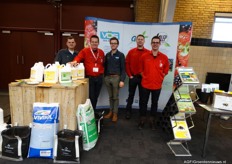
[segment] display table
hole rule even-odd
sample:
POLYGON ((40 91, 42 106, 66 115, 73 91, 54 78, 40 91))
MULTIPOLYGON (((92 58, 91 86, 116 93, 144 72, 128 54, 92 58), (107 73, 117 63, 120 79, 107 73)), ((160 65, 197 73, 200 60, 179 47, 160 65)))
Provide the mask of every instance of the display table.
POLYGON ((198 105, 204 109, 209 112, 207 122, 205 135, 203 147, 202 157, 205 157, 206 155, 206 149, 208 141, 209 133, 210 126, 211 122, 211 117, 214 115, 225 115, 232 116, 232 111, 228 111, 215 108, 211 105, 209 105, 198 103, 198 105))
POLYGON ((50 87, 41 87, 38 85, 29 85, 24 83, 14 82, 10 83, 9 86, 10 109, 11 111, 11 120, 12 124, 18 123, 20 125, 29 125, 33 120, 32 118, 33 102, 59 103, 60 106, 59 129, 63 129, 64 125, 67 125, 67 128, 73 130, 77 128, 76 110, 79 104, 83 104, 89 96, 89 84, 88 86, 89 80, 87 79, 83 79, 81 80, 77 80, 70 84, 55 84, 50 87))

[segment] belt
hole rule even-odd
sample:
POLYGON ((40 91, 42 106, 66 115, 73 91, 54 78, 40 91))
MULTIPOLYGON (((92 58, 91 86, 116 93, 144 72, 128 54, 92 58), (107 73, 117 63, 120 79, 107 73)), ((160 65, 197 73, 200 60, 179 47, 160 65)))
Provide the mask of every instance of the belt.
POLYGON ((141 77, 141 74, 137 74, 135 75, 131 75, 134 77, 141 77))
POLYGON ((92 76, 86 75, 86 78, 95 78, 102 77, 102 74, 97 76, 92 76))
POLYGON ((106 75, 109 76, 120 76, 117 74, 108 74, 110 75, 106 75))

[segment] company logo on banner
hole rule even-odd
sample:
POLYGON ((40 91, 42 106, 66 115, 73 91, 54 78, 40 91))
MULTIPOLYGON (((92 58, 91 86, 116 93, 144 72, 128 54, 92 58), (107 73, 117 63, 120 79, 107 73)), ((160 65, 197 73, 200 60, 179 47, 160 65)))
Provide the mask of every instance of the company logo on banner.
MULTIPOLYGON (((110 51, 110 47, 109 40, 111 37, 115 37, 119 39, 119 45, 118 49, 126 56, 129 50, 136 47, 136 35, 140 34, 144 35, 145 39, 144 47, 151 50, 151 38, 157 35, 160 37, 161 41, 160 51, 168 56, 170 64, 170 67, 168 75, 165 78, 163 83, 158 105, 158 110, 162 111, 166 105, 172 93, 176 62, 177 56, 179 53, 179 56, 184 55, 186 56, 186 54, 180 45, 179 41, 182 41, 181 45, 185 44, 184 46, 186 47, 191 44, 189 39, 186 43, 180 38, 180 33, 186 37, 185 33, 181 33, 184 25, 189 27, 193 26, 191 22, 174 23, 148 23, 128 22, 109 20, 91 17, 87 17, 85 21, 85 46, 89 46, 89 38, 94 34, 98 35, 100 39, 99 47, 106 53, 110 51)), ((107 91, 105 86, 103 86, 99 97, 98 104, 97 103, 98 108, 109 108, 109 99, 107 91)), ((128 93, 128 77, 125 82, 125 86, 120 89, 119 98, 119 103, 121 107, 125 107, 127 103, 128 93)), ((133 108, 138 108, 139 104, 138 89, 134 98, 133 108)), ((192 33, 188 30, 188 34, 192 33)), ((191 36, 187 38, 191 39, 191 36)), ((148 105, 150 108, 150 103, 148 105)))
MULTIPOLYGON (((135 44, 137 35, 135 35, 131 37, 131 42, 134 42, 135 44)), ((141 33, 144 37, 145 39, 148 38, 147 33, 146 35, 146 31, 145 31, 141 33)))
POLYGON ((104 41, 109 41, 110 38, 115 37, 120 40, 120 36, 119 32, 111 32, 107 31, 109 32, 101 31, 100 32, 100 39, 102 39, 104 41))

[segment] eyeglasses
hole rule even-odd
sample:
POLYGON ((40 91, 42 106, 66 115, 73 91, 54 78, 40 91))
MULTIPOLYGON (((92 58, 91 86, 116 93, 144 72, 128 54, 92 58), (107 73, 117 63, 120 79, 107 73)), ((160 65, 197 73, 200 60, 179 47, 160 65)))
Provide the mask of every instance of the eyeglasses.
POLYGON ((119 43, 109 43, 112 45, 117 45, 119 43))
POLYGON ((96 41, 90 41, 91 44, 98 44, 100 42, 96 41))
POLYGON ((152 42, 152 44, 160 44, 160 42, 152 42))

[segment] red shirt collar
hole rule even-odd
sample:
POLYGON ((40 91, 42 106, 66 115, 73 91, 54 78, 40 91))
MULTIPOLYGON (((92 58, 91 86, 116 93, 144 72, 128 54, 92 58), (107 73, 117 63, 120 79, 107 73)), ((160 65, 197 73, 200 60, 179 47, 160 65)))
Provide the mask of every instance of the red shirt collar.
MULTIPOLYGON (((157 54, 158 57, 160 55, 160 51, 158 51, 157 54)), ((150 54, 151 55, 154 57, 151 49, 150 54)))

